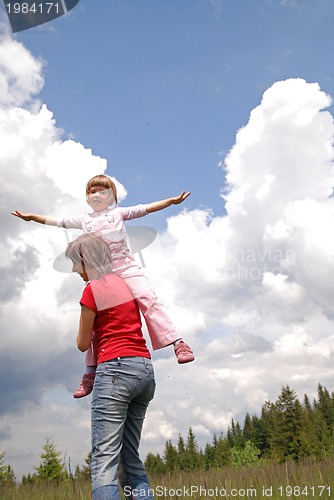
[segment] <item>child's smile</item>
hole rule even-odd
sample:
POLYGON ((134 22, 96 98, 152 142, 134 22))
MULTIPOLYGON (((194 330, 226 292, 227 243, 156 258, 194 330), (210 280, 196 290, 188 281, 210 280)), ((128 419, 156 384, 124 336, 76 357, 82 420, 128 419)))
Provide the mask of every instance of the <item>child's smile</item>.
POLYGON ((91 207, 95 211, 99 212, 107 209, 111 204, 111 195, 110 190, 97 186, 91 187, 91 189, 87 197, 87 202, 91 207))

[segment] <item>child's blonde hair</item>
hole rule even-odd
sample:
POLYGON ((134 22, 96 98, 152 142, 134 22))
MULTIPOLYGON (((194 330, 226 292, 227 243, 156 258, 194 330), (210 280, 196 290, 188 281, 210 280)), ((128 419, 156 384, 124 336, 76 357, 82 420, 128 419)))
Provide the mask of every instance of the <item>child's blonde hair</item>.
POLYGON ((91 188, 96 187, 101 187, 105 189, 111 190, 111 192, 113 196, 113 200, 116 205, 117 203, 117 191, 115 183, 111 180, 111 178, 105 175, 100 174, 95 176, 89 180, 86 186, 86 196, 90 194, 90 192, 91 188))
POLYGON ((112 260, 109 246, 105 240, 98 234, 85 234, 80 236, 75 240, 69 243, 66 250, 65 255, 67 258, 71 259, 73 263, 78 263, 85 267, 86 271, 90 269, 94 269, 100 277, 112 273, 112 260))

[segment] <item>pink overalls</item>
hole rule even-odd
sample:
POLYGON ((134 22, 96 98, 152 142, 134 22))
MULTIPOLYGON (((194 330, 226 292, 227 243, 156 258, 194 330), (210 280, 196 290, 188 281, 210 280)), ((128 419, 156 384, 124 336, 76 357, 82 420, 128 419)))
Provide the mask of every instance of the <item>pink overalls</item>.
MULTIPOLYGON (((137 264, 128 247, 124 221, 145 216, 147 212, 146 205, 141 204, 130 207, 115 207, 99 212, 92 212, 72 217, 61 218, 57 222, 57 226, 69 229, 82 229, 84 233, 98 233, 108 242, 111 253, 113 268, 113 272, 124 280, 137 302, 146 322, 152 345, 154 350, 167 346, 180 338, 164 307, 158 300, 155 293, 149 283, 148 279, 141 266, 137 264)), ((92 366, 97 365, 93 349, 88 349, 86 357, 86 366, 92 366)))

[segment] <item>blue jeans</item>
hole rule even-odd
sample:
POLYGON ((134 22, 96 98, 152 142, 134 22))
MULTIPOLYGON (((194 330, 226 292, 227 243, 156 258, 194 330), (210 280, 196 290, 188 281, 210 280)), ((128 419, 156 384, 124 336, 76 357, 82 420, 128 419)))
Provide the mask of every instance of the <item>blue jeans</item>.
POLYGON ((136 498, 144 499, 153 497, 146 475, 144 465, 140 459, 138 451, 144 419, 149 402, 154 397, 155 387, 154 370, 150 359, 139 357, 123 357, 99 364, 97 368, 92 397, 91 411, 92 445, 92 500, 121 500, 118 484, 118 476, 120 479, 126 498, 136 498))

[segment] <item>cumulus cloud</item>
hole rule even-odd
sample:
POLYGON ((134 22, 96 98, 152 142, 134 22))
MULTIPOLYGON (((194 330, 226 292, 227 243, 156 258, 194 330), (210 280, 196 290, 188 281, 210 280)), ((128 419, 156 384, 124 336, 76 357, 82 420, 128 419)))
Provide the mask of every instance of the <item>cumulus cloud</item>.
POLYGON ((13 106, 20 106, 29 103, 34 96, 42 89, 44 83, 42 75, 43 61, 37 59, 20 43, 6 36, 1 36, 0 41, 0 102, 4 107, 13 106), (21 61, 18 66, 17 61, 21 61))
POLYGON ((327 110, 333 100, 316 85, 297 78, 276 83, 266 91, 259 106, 252 111, 248 122, 237 134, 235 144, 221 165, 226 173, 227 184, 221 192, 228 215, 215 218, 208 209, 185 212, 169 219, 166 233, 160 236, 161 249, 148 249, 150 278, 169 306, 186 339, 190 339, 200 356, 178 383, 182 395, 187 394, 189 418, 183 423, 175 416, 182 413, 182 404, 174 400, 173 389, 167 389, 165 411, 170 417, 168 421, 175 424, 175 431, 192 423, 214 431, 213 413, 221 428, 226 417, 243 418, 246 412, 258 412, 264 401, 276 398, 282 384, 289 383, 301 395, 314 393, 318 382, 329 385, 333 374, 333 281, 334 251, 331 230, 334 220, 333 118, 327 110), (190 381, 192 377, 196 382, 188 393, 190 381), (169 300, 173 289, 173 302, 169 300), (217 394, 221 401, 217 406, 217 394))
MULTIPOLYGON (((78 318, 78 300, 82 285, 75 281, 71 281, 73 296, 66 301, 59 301, 59 295, 68 276, 53 270, 53 261, 64 249, 67 243, 76 234, 65 234, 62 230, 24 222, 12 216, 10 212, 17 209, 26 212, 61 215, 63 209, 70 213, 76 213, 84 207, 85 184, 90 177, 106 171, 106 160, 92 154, 91 150, 78 143, 62 138, 63 132, 57 127, 51 111, 37 99, 44 82, 43 73, 44 63, 35 58, 24 46, 9 36, 3 35, 0 40, 0 137, 1 143, 0 166, 4 189, 1 196, 2 236, 0 246, 2 282, 0 316, 2 324, 2 339, 0 351, 1 376, 6 382, 6 389, 0 403, 1 436, 11 449, 11 438, 14 446, 17 434, 14 422, 22 418, 22 426, 28 411, 39 411, 44 396, 55 387, 62 387, 68 400, 71 392, 79 382, 83 366, 83 359, 76 350, 74 342, 78 318)), ((127 194, 125 188, 119 183, 121 199, 127 194)))
MULTIPOLYGON (((208 209, 184 210, 167 220, 167 228, 143 253, 147 272, 158 295, 164 303, 182 335, 194 347, 196 362, 182 367, 176 363, 172 348, 153 352, 157 382, 157 393, 148 414, 142 446, 143 452, 162 452, 166 438, 175 440, 192 426, 201 445, 207 443, 214 432, 226 431, 231 418, 242 419, 246 412, 258 413, 264 401, 276 397, 282 384, 289 383, 299 394, 315 392, 318 380, 325 386, 332 380, 334 343, 332 296, 333 292, 334 244, 331 235, 334 219, 333 118, 327 110, 332 100, 317 85, 298 78, 276 83, 266 91, 260 104, 251 112, 248 123, 237 132, 235 144, 222 164, 227 182, 221 193, 228 214, 218 218, 208 209)), ((72 140, 65 140, 47 105, 38 102, 38 93, 43 84, 43 65, 16 41, 4 36, 0 42, 0 80, 2 100, 0 104, 0 169, 5 188, 1 198, 3 239, 0 244, 1 272, 4 283, 0 311, 3 332, 0 353, 1 374, 7 388, 0 404, 0 440, 8 461, 22 473, 38 463, 35 418, 42 422, 41 447, 46 436, 55 437, 56 444, 71 457, 72 463, 83 461, 89 450, 89 399, 74 402, 71 393, 82 376, 83 358, 74 346, 79 310, 77 302, 83 285, 74 277, 54 271, 53 262, 73 235, 60 229, 22 222, 9 214, 13 210, 54 214, 82 209, 86 182, 94 174, 106 172, 106 159, 95 156, 89 148, 72 140), (7 54, 13 54, 25 63, 16 67, 7 54)), ((127 189, 119 183, 120 198, 124 199, 127 189)))

